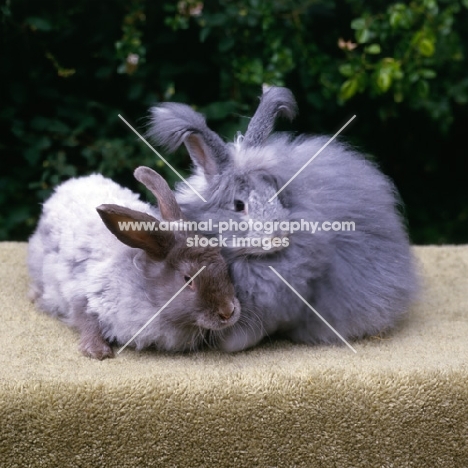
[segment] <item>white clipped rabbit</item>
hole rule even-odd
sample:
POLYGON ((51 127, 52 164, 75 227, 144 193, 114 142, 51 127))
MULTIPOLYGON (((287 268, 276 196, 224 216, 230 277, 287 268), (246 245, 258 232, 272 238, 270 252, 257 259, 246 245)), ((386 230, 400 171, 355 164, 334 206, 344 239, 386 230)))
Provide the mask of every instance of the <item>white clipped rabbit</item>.
POLYGON ((81 333, 80 350, 86 355, 99 359, 113 356, 111 344, 124 345, 188 282, 186 286, 131 343, 138 349, 153 346, 161 350, 175 351, 196 350, 205 343, 210 344, 213 335, 237 322, 240 314, 239 302, 234 295, 234 289, 229 277, 226 264, 217 247, 187 247, 187 239, 193 232, 156 230, 120 229, 119 222, 148 222, 160 227, 159 215, 165 221, 177 221, 184 218, 170 188, 160 175, 148 168, 140 167, 135 172, 135 177, 155 195, 159 203, 159 211, 150 205, 139 200, 138 195, 99 175, 72 179, 60 185, 46 202, 37 229, 30 239, 28 260, 31 283, 30 296, 42 310, 61 319, 81 333), (204 268, 192 281, 191 279, 203 266, 204 268))
POLYGON ((256 344, 266 335, 281 334, 296 342, 311 343, 340 342, 336 330, 347 340, 375 334, 391 329, 404 314, 417 294, 418 282, 408 238, 398 208, 398 197, 394 185, 365 157, 342 143, 333 140, 308 166, 302 168, 328 141, 327 137, 296 137, 284 133, 270 135, 277 116, 295 117, 296 102, 289 89, 272 87, 265 90, 257 112, 251 120, 245 137, 239 137, 234 144, 227 144, 208 128, 203 117, 186 105, 175 103, 163 103, 153 108, 149 137, 172 152, 183 143, 187 147, 195 167, 194 173, 188 180, 206 200, 205 204, 187 185, 179 184, 176 195, 182 210, 198 221, 212 219, 215 224, 233 221, 272 223, 279 221, 316 223, 317 231, 305 230, 289 233, 278 225, 272 231, 250 229, 247 233, 230 229, 223 234, 231 240, 231 244, 223 250, 242 309, 242 317, 235 326, 225 330, 218 336, 220 348, 231 351, 241 350, 256 344), (263 244, 234 244, 234 236, 267 241, 280 240, 272 248, 266 249, 263 244), (273 267, 335 330, 329 328, 268 266, 273 267), (356 229, 349 231, 325 230, 334 223, 353 222, 356 229), (290 180, 289 184, 275 197, 276 193, 290 180))

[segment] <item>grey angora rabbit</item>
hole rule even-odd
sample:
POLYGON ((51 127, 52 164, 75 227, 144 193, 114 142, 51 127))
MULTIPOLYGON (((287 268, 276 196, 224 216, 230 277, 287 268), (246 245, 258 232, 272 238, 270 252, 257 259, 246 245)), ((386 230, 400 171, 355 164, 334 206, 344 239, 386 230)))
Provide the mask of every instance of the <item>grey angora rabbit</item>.
POLYGON ((31 281, 30 296, 42 310, 61 319, 79 330, 81 336, 80 349, 84 354, 101 360, 113 355, 111 344, 125 345, 163 306, 166 306, 131 343, 139 349, 150 345, 162 350, 180 351, 197 349, 210 339, 210 334, 234 324, 239 318, 240 310, 225 262, 218 247, 208 248, 187 247, 187 236, 194 233, 179 231, 120 229, 119 222, 149 222, 162 229, 159 218, 168 221, 179 221, 183 216, 172 192, 162 177, 148 168, 140 167, 135 172, 135 177, 154 193, 159 202, 159 210, 140 200, 136 194, 97 174, 85 177, 72 179, 60 185, 46 202, 37 229, 30 240, 28 262, 31 281), (170 299, 187 283, 186 287, 169 303, 170 299), (203 266, 203 271, 193 278, 203 266))
MULTIPOLYGON (((194 174, 187 180, 206 199, 206 203, 182 182, 178 186, 176 196, 183 212, 198 221, 213 219, 214 226, 233 224, 222 234, 227 240, 223 249, 242 309, 241 319, 234 326, 217 333, 218 346, 227 351, 237 351, 253 346, 266 336, 278 334, 300 343, 337 343, 339 338, 268 266, 273 267, 330 325, 347 340, 381 333, 392 328, 403 315, 417 294, 418 282, 408 238, 398 210, 398 197, 393 183, 362 155, 342 143, 334 141, 294 178, 278 196, 274 196, 316 153, 328 141, 328 137, 293 136, 289 134, 271 134, 276 117, 280 115, 293 118, 297 110, 293 94, 286 88, 272 87, 265 90, 258 109, 251 121, 244 137, 239 136, 234 143, 224 143, 219 136, 208 128, 203 117, 186 105, 175 103, 163 103, 153 108, 151 125, 148 135, 158 144, 172 152, 184 142, 194 164, 194 174), (316 230, 286 231, 278 221, 312 221, 316 230), (269 227, 240 232, 231 221, 258 221, 269 227), (354 223, 355 230, 334 231, 337 222, 354 223), (261 240, 248 245, 237 243, 239 237, 261 240)), ((208 235, 219 234, 214 227, 208 235)))

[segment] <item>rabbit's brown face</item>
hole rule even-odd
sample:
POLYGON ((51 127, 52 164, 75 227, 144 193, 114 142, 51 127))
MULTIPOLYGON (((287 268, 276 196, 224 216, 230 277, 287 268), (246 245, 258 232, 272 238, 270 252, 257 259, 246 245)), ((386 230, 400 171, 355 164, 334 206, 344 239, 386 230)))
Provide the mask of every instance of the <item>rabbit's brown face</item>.
POLYGON ((176 244, 167 257, 163 265, 152 261, 149 266, 150 276, 156 280, 159 293, 163 290, 167 300, 171 299, 177 291, 182 290, 162 314, 166 320, 180 326, 193 327, 205 330, 220 330, 228 327, 236 323, 240 316, 240 304, 236 297, 226 264, 220 253, 220 249, 211 247, 186 247, 186 236, 179 235, 176 244))

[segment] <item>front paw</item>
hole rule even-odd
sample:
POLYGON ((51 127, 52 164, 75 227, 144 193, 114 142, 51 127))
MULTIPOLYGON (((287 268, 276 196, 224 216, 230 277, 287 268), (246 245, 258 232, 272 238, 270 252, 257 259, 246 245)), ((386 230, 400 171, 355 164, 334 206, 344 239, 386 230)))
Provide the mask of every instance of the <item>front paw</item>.
POLYGON ((80 342, 79 349, 83 355, 94 359, 101 360, 114 357, 114 353, 111 347, 108 342, 101 337, 95 337, 91 339, 82 339, 80 342))

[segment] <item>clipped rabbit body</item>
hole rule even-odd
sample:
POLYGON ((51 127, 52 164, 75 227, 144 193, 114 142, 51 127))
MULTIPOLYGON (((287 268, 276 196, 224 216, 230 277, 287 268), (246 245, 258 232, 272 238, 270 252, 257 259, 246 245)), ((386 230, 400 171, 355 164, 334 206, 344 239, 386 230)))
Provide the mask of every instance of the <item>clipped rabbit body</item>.
POLYGON ((224 260, 217 248, 199 249, 186 247, 187 233, 170 231, 120 229, 119 223, 144 222, 160 227, 159 218, 178 221, 182 216, 173 194, 163 179, 149 168, 138 168, 134 175, 158 197, 160 211, 140 200, 137 195, 98 174, 70 180, 57 187, 54 193, 44 205, 39 225, 30 240, 28 261, 31 280, 30 296, 42 310, 61 319, 81 332, 80 350, 85 354, 100 359, 113 356, 111 343, 125 344, 188 282, 187 286, 135 338, 132 345, 139 349, 149 346, 171 351, 195 350, 209 339, 209 335, 235 323, 240 313, 224 260), (197 278, 190 279, 203 267, 197 278))
POLYGON ((153 119, 150 134, 156 142, 172 151, 184 142, 195 165, 195 173, 187 180, 207 200, 206 204, 185 185, 180 184, 176 195, 182 210, 198 221, 211 219, 227 228, 223 236, 231 240, 224 252, 243 312, 241 318, 235 326, 222 332, 219 347, 233 352, 254 345, 267 335, 281 334, 299 343, 339 342, 339 338, 268 266, 273 267, 327 322, 347 340, 375 334, 391 329, 404 314, 417 293, 417 278, 407 235, 398 211, 398 198, 393 184, 361 155, 339 142, 330 143, 307 167, 303 167, 329 140, 325 137, 293 137, 288 134, 271 134, 276 116, 281 115, 291 118, 295 115, 296 103, 290 91, 284 88, 269 88, 264 93, 258 109, 250 123, 245 137, 238 137, 234 144, 226 144, 208 128, 202 116, 186 106, 174 103, 166 103, 152 109, 153 119), (269 225, 269 230, 250 229, 240 233, 233 222, 256 221, 269 225), (238 236, 268 240, 264 245, 246 245, 235 241, 238 236), (302 223, 303 229, 292 232, 283 229, 280 221, 302 223), (301 171, 276 197, 275 195, 302 167, 301 171), (346 229, 337 231, 332 228, 343 224, 346 229), (314 227, 306 228, 303 221, 312 222, 314 227), (275 237, 279 242, 268 248, 275 237))

